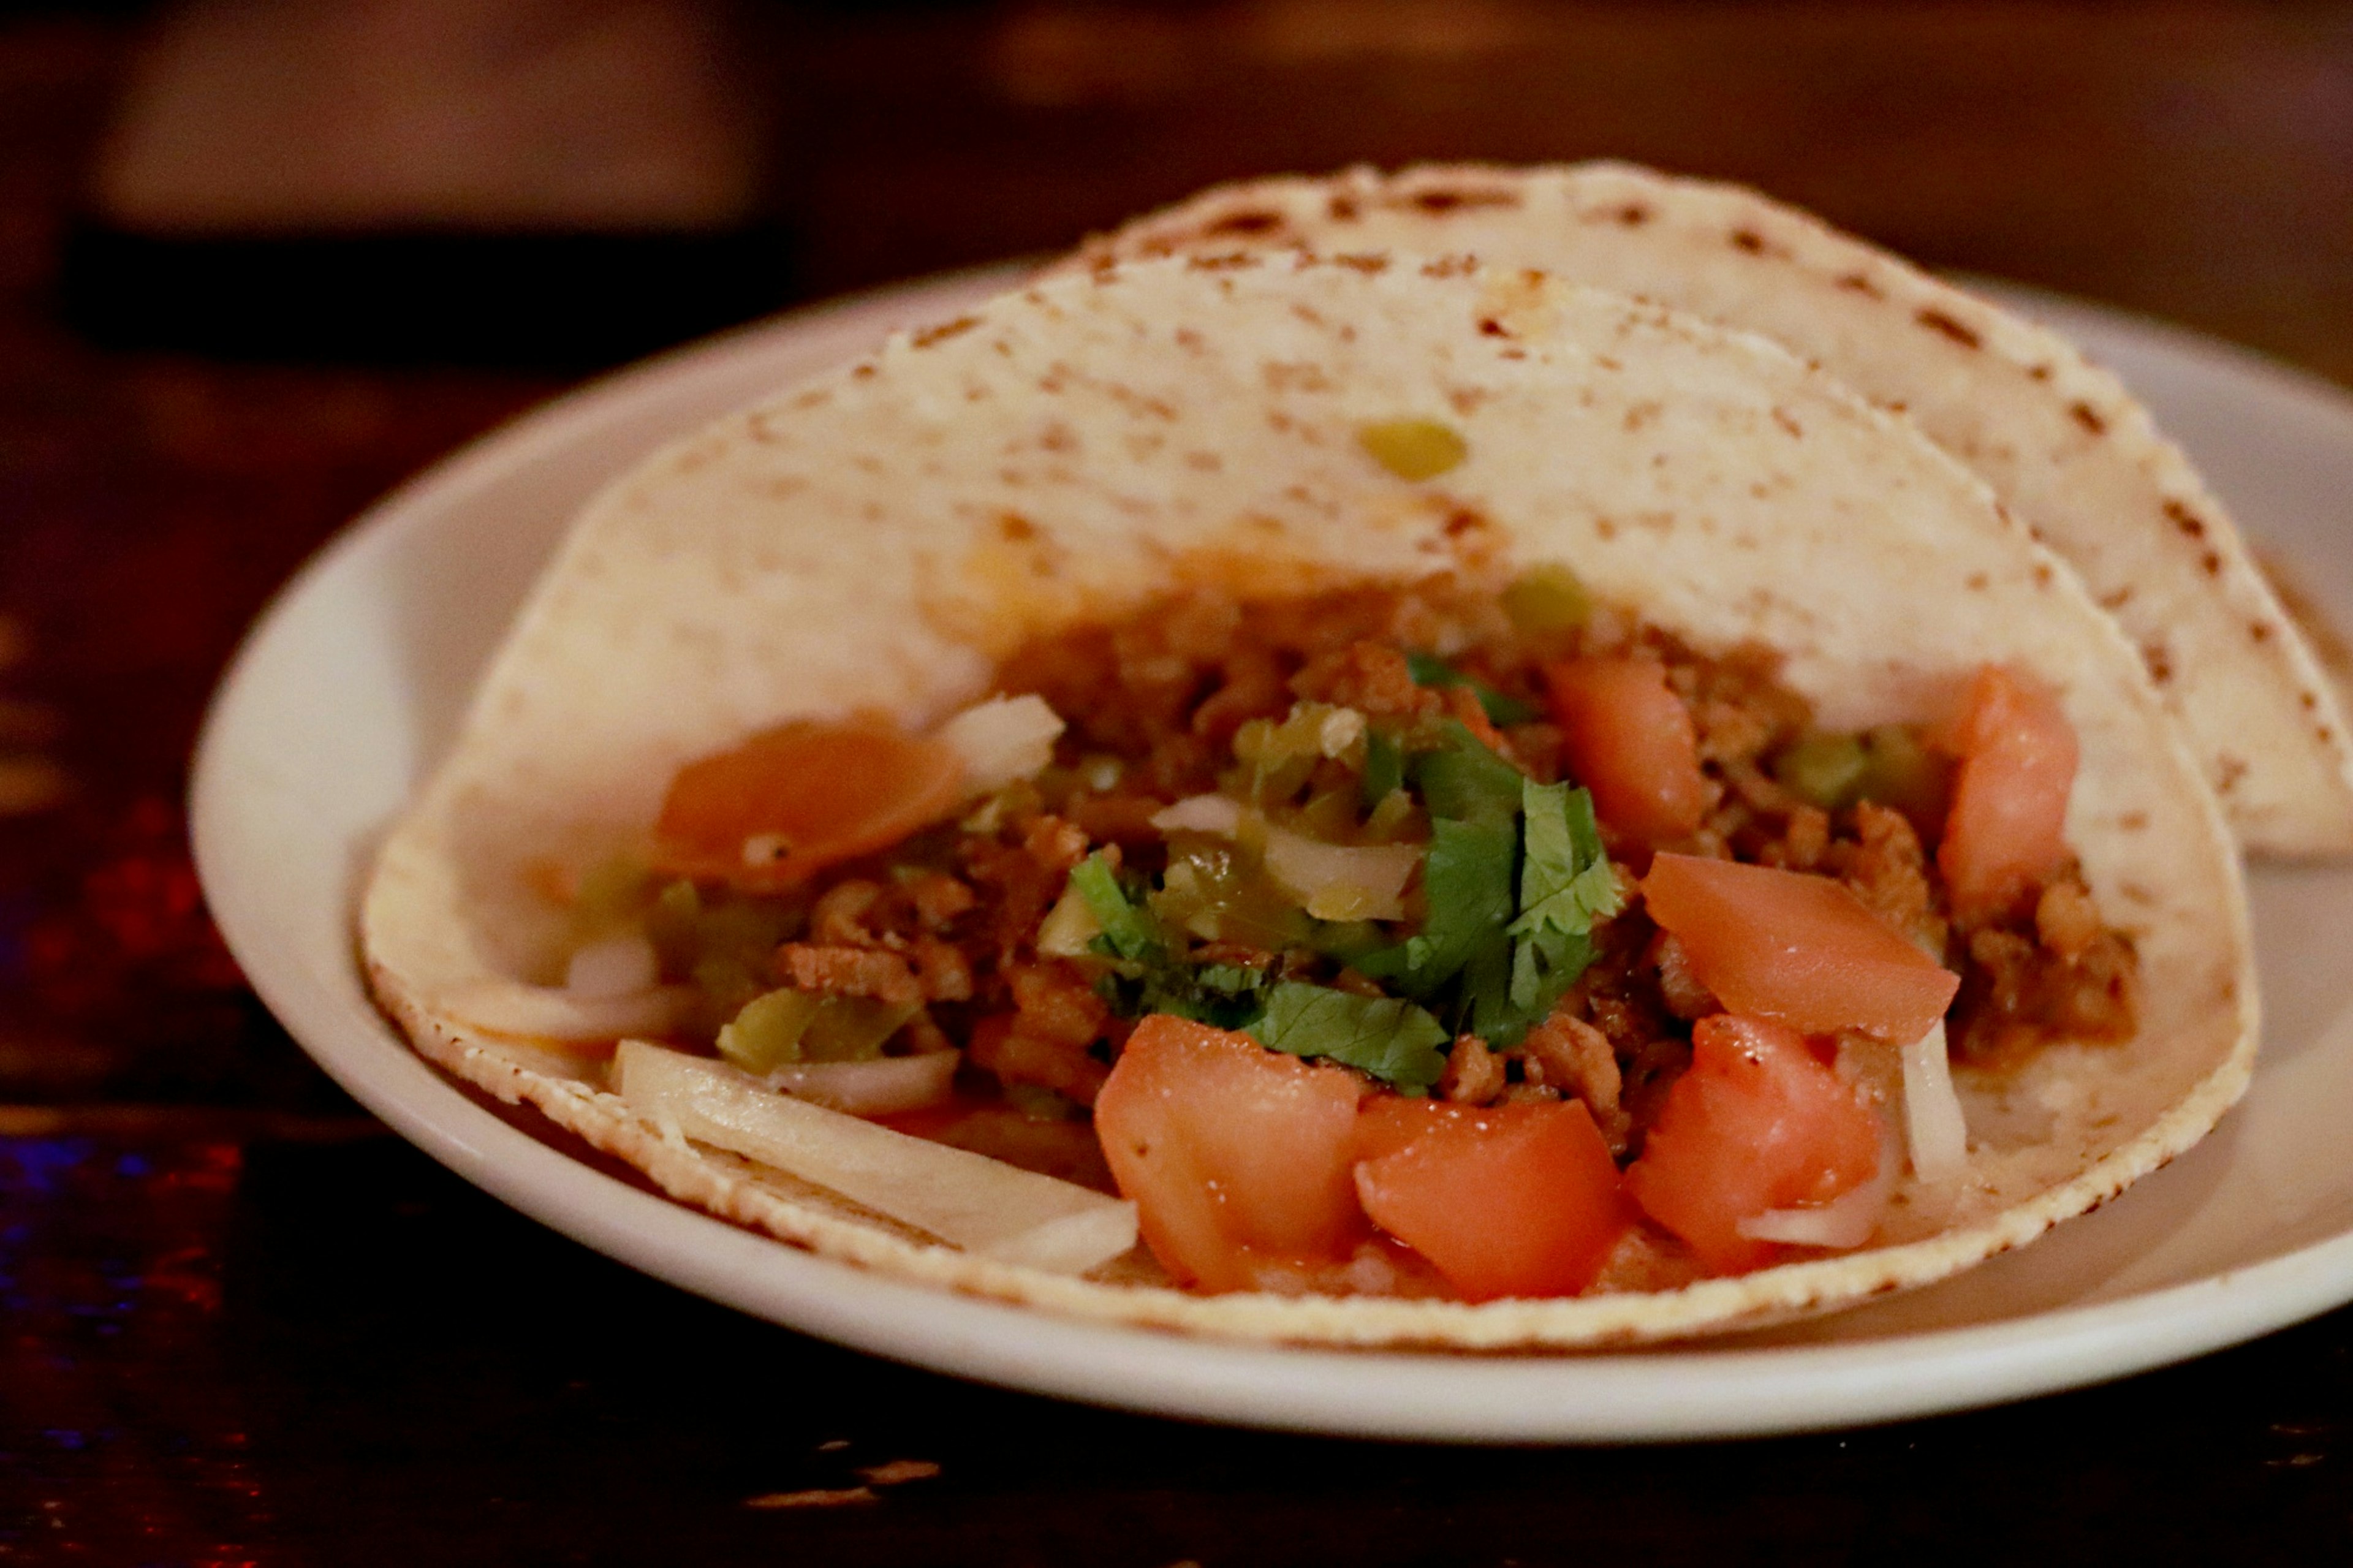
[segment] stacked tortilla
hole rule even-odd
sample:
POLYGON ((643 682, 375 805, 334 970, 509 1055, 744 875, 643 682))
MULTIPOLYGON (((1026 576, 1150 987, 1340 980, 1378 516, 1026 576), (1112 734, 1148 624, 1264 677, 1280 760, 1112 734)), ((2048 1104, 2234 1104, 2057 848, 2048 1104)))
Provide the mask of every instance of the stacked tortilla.
MULTIPOLYGON (((1946 1277, 2095 1205, 2199 1139, 2245 1088, 2257 1031, 2252 955, 2236 857, 2206 773, 2223 771, 2221 738, 2200 742, 2189 682, 2153 683, 2148 660, 2046 538, 2126 601, 2181 597, 2158 563, 2190 515, 2223 568, 2192 573, 2211 602, 2271 627, 2215 700, 2304 706, 2327 697, 2211 501, 2120 389, 2049 338, 1774 207, 1723 249, 1789 263, 1752 289, 1800 325, 1820 324, 1799 258, 1842 246, 1873 299, 1915 346, 1974 338, 2022 365, 2001 395, 1948 374, 1937 354, 1862 353, 1874 403, 1770 339, 1531 269, 1503 203, 1477 191, 1628 190, 1605 234, 1652 232, 1625 215, 1733 197, 1615 170, 1401 177, 1398 225, 1483 212, 1494 228, 1323 241, 1284 214, 1374 211, 1375 176, 1258 187, 1241 218, 1154 221, 1062 272, 742 412, 657 455, 590 504, 492 665, 454 751, 385 846, 365 900, 362 931, 376 994, 432 1060, 631 1163, 672 1194, 818 1252, 909 1279, 1080 1316, 1286 1342, 1536 1349, 1629 1342, 1767 1322, 1946 1277), (1764 643, 1826 727, 1849 729, 1933 712, 1982 663, 2022 668, 2055 690, 2082 747, 2068 834, 2106 921, 2132 937, 2146 982, 2139 1035, 2126 1046, 2053 1045, 2014 1073, 1961 1076, 1973 1143, 1963 1175, 1906 1184, 1873 1247, 1662 1292, 1486 1304, 1181 1293, 1138 1254, 1078 1277, 953 1247, 871 1208, 634 1114, 596 1061, 481 1023, 517 1017, 561 965, 565 911, 543 889, 645 831, 678 767, 786 719, 881 710, 920 728, 983 694, 996 659, 1021 640, 1192 586, 1264 595, 1452 571, 1478 579, 1547 562, 1702 650, 1764 643), (2097 501, 2121 477, 2061 482, 2071 465, 2023 444, 2034 387, 2087 409, 2141 478, 2141 511, 2097 501), (1470 455, 1435 480, 1407 480, 1367 459, 1353 432, 1397 417, 1448 422, 1470 455), (1889 404, 1929 405, 1983 411, 1972 471, 1889 404)), ((2304 763, 2234 753, 2233 793, 2249 841, 2309 851, 2353 842, 2353 793, 2316 721, 2304 763)), ((2162 619, 2179 674, 2200 620, 2179 604, 2162 619)))

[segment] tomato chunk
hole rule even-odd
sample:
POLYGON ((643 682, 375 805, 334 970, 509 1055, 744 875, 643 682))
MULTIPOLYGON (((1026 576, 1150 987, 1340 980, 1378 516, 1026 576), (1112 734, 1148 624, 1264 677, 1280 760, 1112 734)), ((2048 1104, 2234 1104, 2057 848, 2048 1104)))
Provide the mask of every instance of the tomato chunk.
POLYGON ((1710 804, 1711 789, 1700 766, 1695 729, 1689 710, 1667 685, 1665 667, 1652 658, 1587 657, 1551 665, 1546 671, 1554 717, 1564 731, 1565 753, 1572 781, 1591 790, 1598 817, 1615 832, 1648 845, 1685 837, 1699 826, 1710 804))
POLYGON ((1774 1256, 1774 1245, 1740 1236, 1738 1222, 1775 1209, 1830 1202, 1875 1175, 1882 1150, 1879 1116, 1856 1091, 1815 1057, 1799 1032, 1782 1025, 1721 1013, 1701 1019, 1694 1029, 1693 1066, 1673 1084, 1641 1156, 1626 1173, 1627 1190, 1651 1217, 1684 1240, 1702 1261, 1719 1273, 1737 1273, 1761 1266, 1774 1256))
POLYGON ((670 874, 712 878, 758 890, 789 886, 838 861, 886 847, 936 820, 955 806, 961 794, 965 767, 956 752, 942 742, 908 734, 885 720, 839 721, 797 721, 755 735, 733 750, 688 763, 672 781, 656 826, 656 868, 670 874))
POLYGON ((1484 1110, 1386 1096, 1366 1103, 1372 1113, 1359 1116, 1359 1147, 1372 1154, 1356 1167, 1356 1190, 1373 1223, 1420 1253, 1466 1300, 1575 1295, 1590 1284, 1631 1219, 1616 1167, 1586 1105, 1577 1100, 1502 1106, 1484 1110))
POLYGON ((1143 1239, 1170 1274, 1213 1292, 1250 1288, 1261 1261, 1337 1261, 1367 1236, 1352 1178, 1353 1138, 1362 1082, 1346 1069, 1271 1052, 1248 1037, 1165 1015, 1154 1015, 1135 1027, 1094 1104, 1095 1129, 1119 1191, 1138 1205, 1143 1239))
POLYGON ((1937 859, 1955 912, 1965 916, 2000 910, 2066 860, 2065 815, 2078 760, 2077 739, 2054 695, 2027 678, 1999 666, 1979 669, 1961 714, 1944 739, 1961 759, 1937 859))
POLYGON ((1814 1035, 1854 1028, 1901 1044, 1915 1040, 1939 1019, 1958 988, 1959 978, 1897 933, 1841 885, 1823 876, 1661 852, 1641 885, 1651 918, 1679 940, 1692 972, 1729 1010, 1814 1035))

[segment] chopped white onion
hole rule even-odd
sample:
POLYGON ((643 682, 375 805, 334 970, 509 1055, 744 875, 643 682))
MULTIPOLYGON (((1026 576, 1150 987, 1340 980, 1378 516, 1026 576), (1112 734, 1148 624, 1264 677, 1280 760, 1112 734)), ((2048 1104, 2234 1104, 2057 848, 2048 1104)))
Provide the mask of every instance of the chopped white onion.
MULTIPOLYGON (((1264 857, 1267 868, 1280 885, 1319 919, 1403 919, 1402 892, 1426 851, 1417 845, 1335 846, 1272 826, 1264 828, 1264 857)), ((1181 800, 1157 813, 1151 822, 1163 832, 1183 829, 1238 837, 1245 823, 1245 808, 1229 796, 1204 794, 1181 800)))
POLYGON ((1279 882, 1319 919, 1403 919, 1402 889, 1425 855, 1420 846, 1408 845, 1347 847, 1332 845, 1270 827, 1265 853, 1266 866, 1279 882))
POLYGON ((1205 832, 1232 838, 1240 832, 1243 818, 1243 805, 1229 796, 1212 794, 1187 797, 1162 809, 1150 819, 1153 826, 1164 834, 1180 830, 1205 832))
POLYGON ((496 980, 478 982, 453 988, 438 998, 436 1010, 466 1025, 495 1034, 543 1040, 585 1041, 612 1040, 626 1036, 667 1032, 694 997, 691 987, 667 986, 602 998, 579 994, 568 990, 496 980))
POLYGON ((1353 708, 1338 707, 1326 713, 1317 727, 1318 749, 1325 759, 1338 759, 1365 734, 1367 721, 1364 713, 1353 708))
POLYGON ((1827 1205, 1767 1211, 1738 1221, 1735 1228, 1747 1239, 1843 1250, 1859 1247, 1871 1237, 1886 1205, 1886 1194, 1867 1184, 1827 1205))
POLYGON ((966 793, 977 796, 1036 774, 1051 762, 1054 743, 1065 728, 1064 721, 1039 697, 1033 695, 992 699, 955 714, 940 726, 934 736, 958 752, 966 766, 966 793))
POLYGON ((765 1076, 769 1085, 797 1098, 856 1116, 887 1115, 937 1104, 948 1100, 961 1052, 945 1050, 908 1057, 856 1061, 797 1064, 776 1068, 765 1076))
POLYGON ((1873 1176, 1862 1184, 1828 1204, 1767 1211, 1738 1220, 1735 1230, 1747 1239, 1845 1251, 1864 1245, 1875 1232, 1893 1195, 1900 1165, 1900 1152, 1892 1127, 1882 1118, 1879 1162, 1873 1176))
POLYGON ((576 998, 606 1000, 651 990, 659 983, 659 961, 654 946, 642 933, 623 933, 585 944, 574 952, 566 967, 565 991, 576 998))
POLYGON ((638 1040, 624 1040, 616 1058, 616 1087, 635 1115, 656 1126, 667 1116, 688 1137, 784 1170, 978 1256, 1061 1273, 1082 1273, 1131 1249, 1138 1234, 1135 1205, 976 1153, 909 1135, 784 1094, 723 1063, 689 1056, 638 1040))
POLYGON ((1076 885, 1068 885, 1039 927, 1035 944, 1039 954, 1050 957, 1078 957, 1089 952, 1092 941, 1102 932, 1101 922, 1076 885))
POLYGON ((1902 1055, 1905 1120, 1913 1170, 1923 1182, 1940 1181, 1964 1171, 1968 1161, 1968 1133, 1964 1113, 1951 1079, 1946 1029, 1941 1018, 1928 1032, 1905 1048, 1902 1055))

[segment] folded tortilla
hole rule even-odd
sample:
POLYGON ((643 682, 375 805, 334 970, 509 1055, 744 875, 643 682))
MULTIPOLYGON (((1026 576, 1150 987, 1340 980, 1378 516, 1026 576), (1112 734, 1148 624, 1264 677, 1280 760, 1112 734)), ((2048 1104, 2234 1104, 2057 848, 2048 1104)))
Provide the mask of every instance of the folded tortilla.
POLYGON ((1137 262, 1037 283, 733 416, 659 453, 590 503, 495 658, 452 752, 385 844, 364 903, 364 947, 376 994, 430 1059, 505 1100, 526 1102, 681 1198, 821 1254, 906 1279, 1075 1316, 1279 1342, 1499 1349, 1588 1348, 1757 1325, 1942 1279, 2090 1208, 2197 1141, 2243 1089, 2255 1042, 2256 999, 2240 870, 2212 796, 2131 647, 2063 563, 1943 449, 1772 342, 1609 293, 1463 260, 1397 257, 1325 261, 1288 255, 1137 262), (922 727, 982 695, 1000 655, 1024 639, 1202 584, 1250 597, 1452 573, 1499 580, 1542 562, 1567 563, 1598 598, 1629 605, 1703 652, 1762 642, 1832 729, 1936 713, 1987 660, 2028 669, 2058 694, 2082 750, 2068 831, 2105 918, 2136 942, 2146 989, 2140 1034, 2125 1046, 2054 1045, 2011 1075, 1959 1074, 1973 1137, 1967 1173, 1932 1188, 1907 1180, 1873 1247, 1662 1292, 1486 1304, 1180 1292, 1140 1253, 1079 1279, 960 1253, 826 1193, 636 1119, 593 1060, 462 1024, 469 994, 560 976, 565 914, 548 894, 550 865, 583 868, 645 833, 677 768, 785 719, 881 709, 922 727), (1356 431, 1398 417, 1446 422, 1469 456, 1438 479, 1410 483, 1367 458, 1356 431))
POLYGON ((2072 565, 2125 629, 2168 704, 2181 717, 2238 841, 2249 851, 2298 857, 2353 850, 2353 750, 2334 686, 2251 557, 2224 509, 2122 384, 2053 333, 1800 212, 1739 187, 1672 178, 1623 163, 1521 169, 1429 165, 1389 175, 1358 168, 1328 179, 1274 178, 1213 189, 1089 243, 1076 262, 1244 248, 1477 254, 1493 267, 1532 267, 1767 334, 1823 366, 1882 406, 1906 411, 1930 437, 1984 477, 2000 500, 2072 565))

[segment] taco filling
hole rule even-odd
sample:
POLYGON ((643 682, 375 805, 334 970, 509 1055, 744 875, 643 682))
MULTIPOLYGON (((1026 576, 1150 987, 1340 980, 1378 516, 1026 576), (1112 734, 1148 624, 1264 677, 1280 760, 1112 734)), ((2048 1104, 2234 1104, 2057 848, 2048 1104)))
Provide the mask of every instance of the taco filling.
POLYGON ((1152 1256, 1193 1289, 1502 1299, 1655 1289, 1869 1242, 1906 1170, 1926 1184, 1960 1174, 1968 1140, 1950 1066, 1996 1074, 2052 1041, 2126 1041, 2137 1028, 2135 946, 2102 920, 2063 837, 2076 737, 2033 679, 1989 665, 1921 723, 1825 731, 1759 650, 1708 658, 1591 596, 1566 568, 1537 567, 1496 591, 1449 578, 1250 602, 1198 591, 1028 643, 998 665, 995 696, 922 736, 879 719, 795 722, 688 765, 670 780, 650 844, 578 879, 565 990, 590 1007, 637 1008, 672 1050, 717 1057, 748 1082, 1134 1201, 1152 1256))
POLYGON ((2257 1012, 2242 887, 2219 812, 2130 645, 2061 563, 1944 451, 1771 342, 1537 274, 1398 255, 1143 260, 1039 282, 769 398, 659 453, 592 501, 517 617, 446 758, 384 846, 361 910, 375 994, 429 1060, 706 1212, 841 1265, 1078 1319, 1288 1343, 1550 1352, 1786 1321, 1946 1279, 2097 1205, 2197 1142, 2247 1083, 2257 1012))

